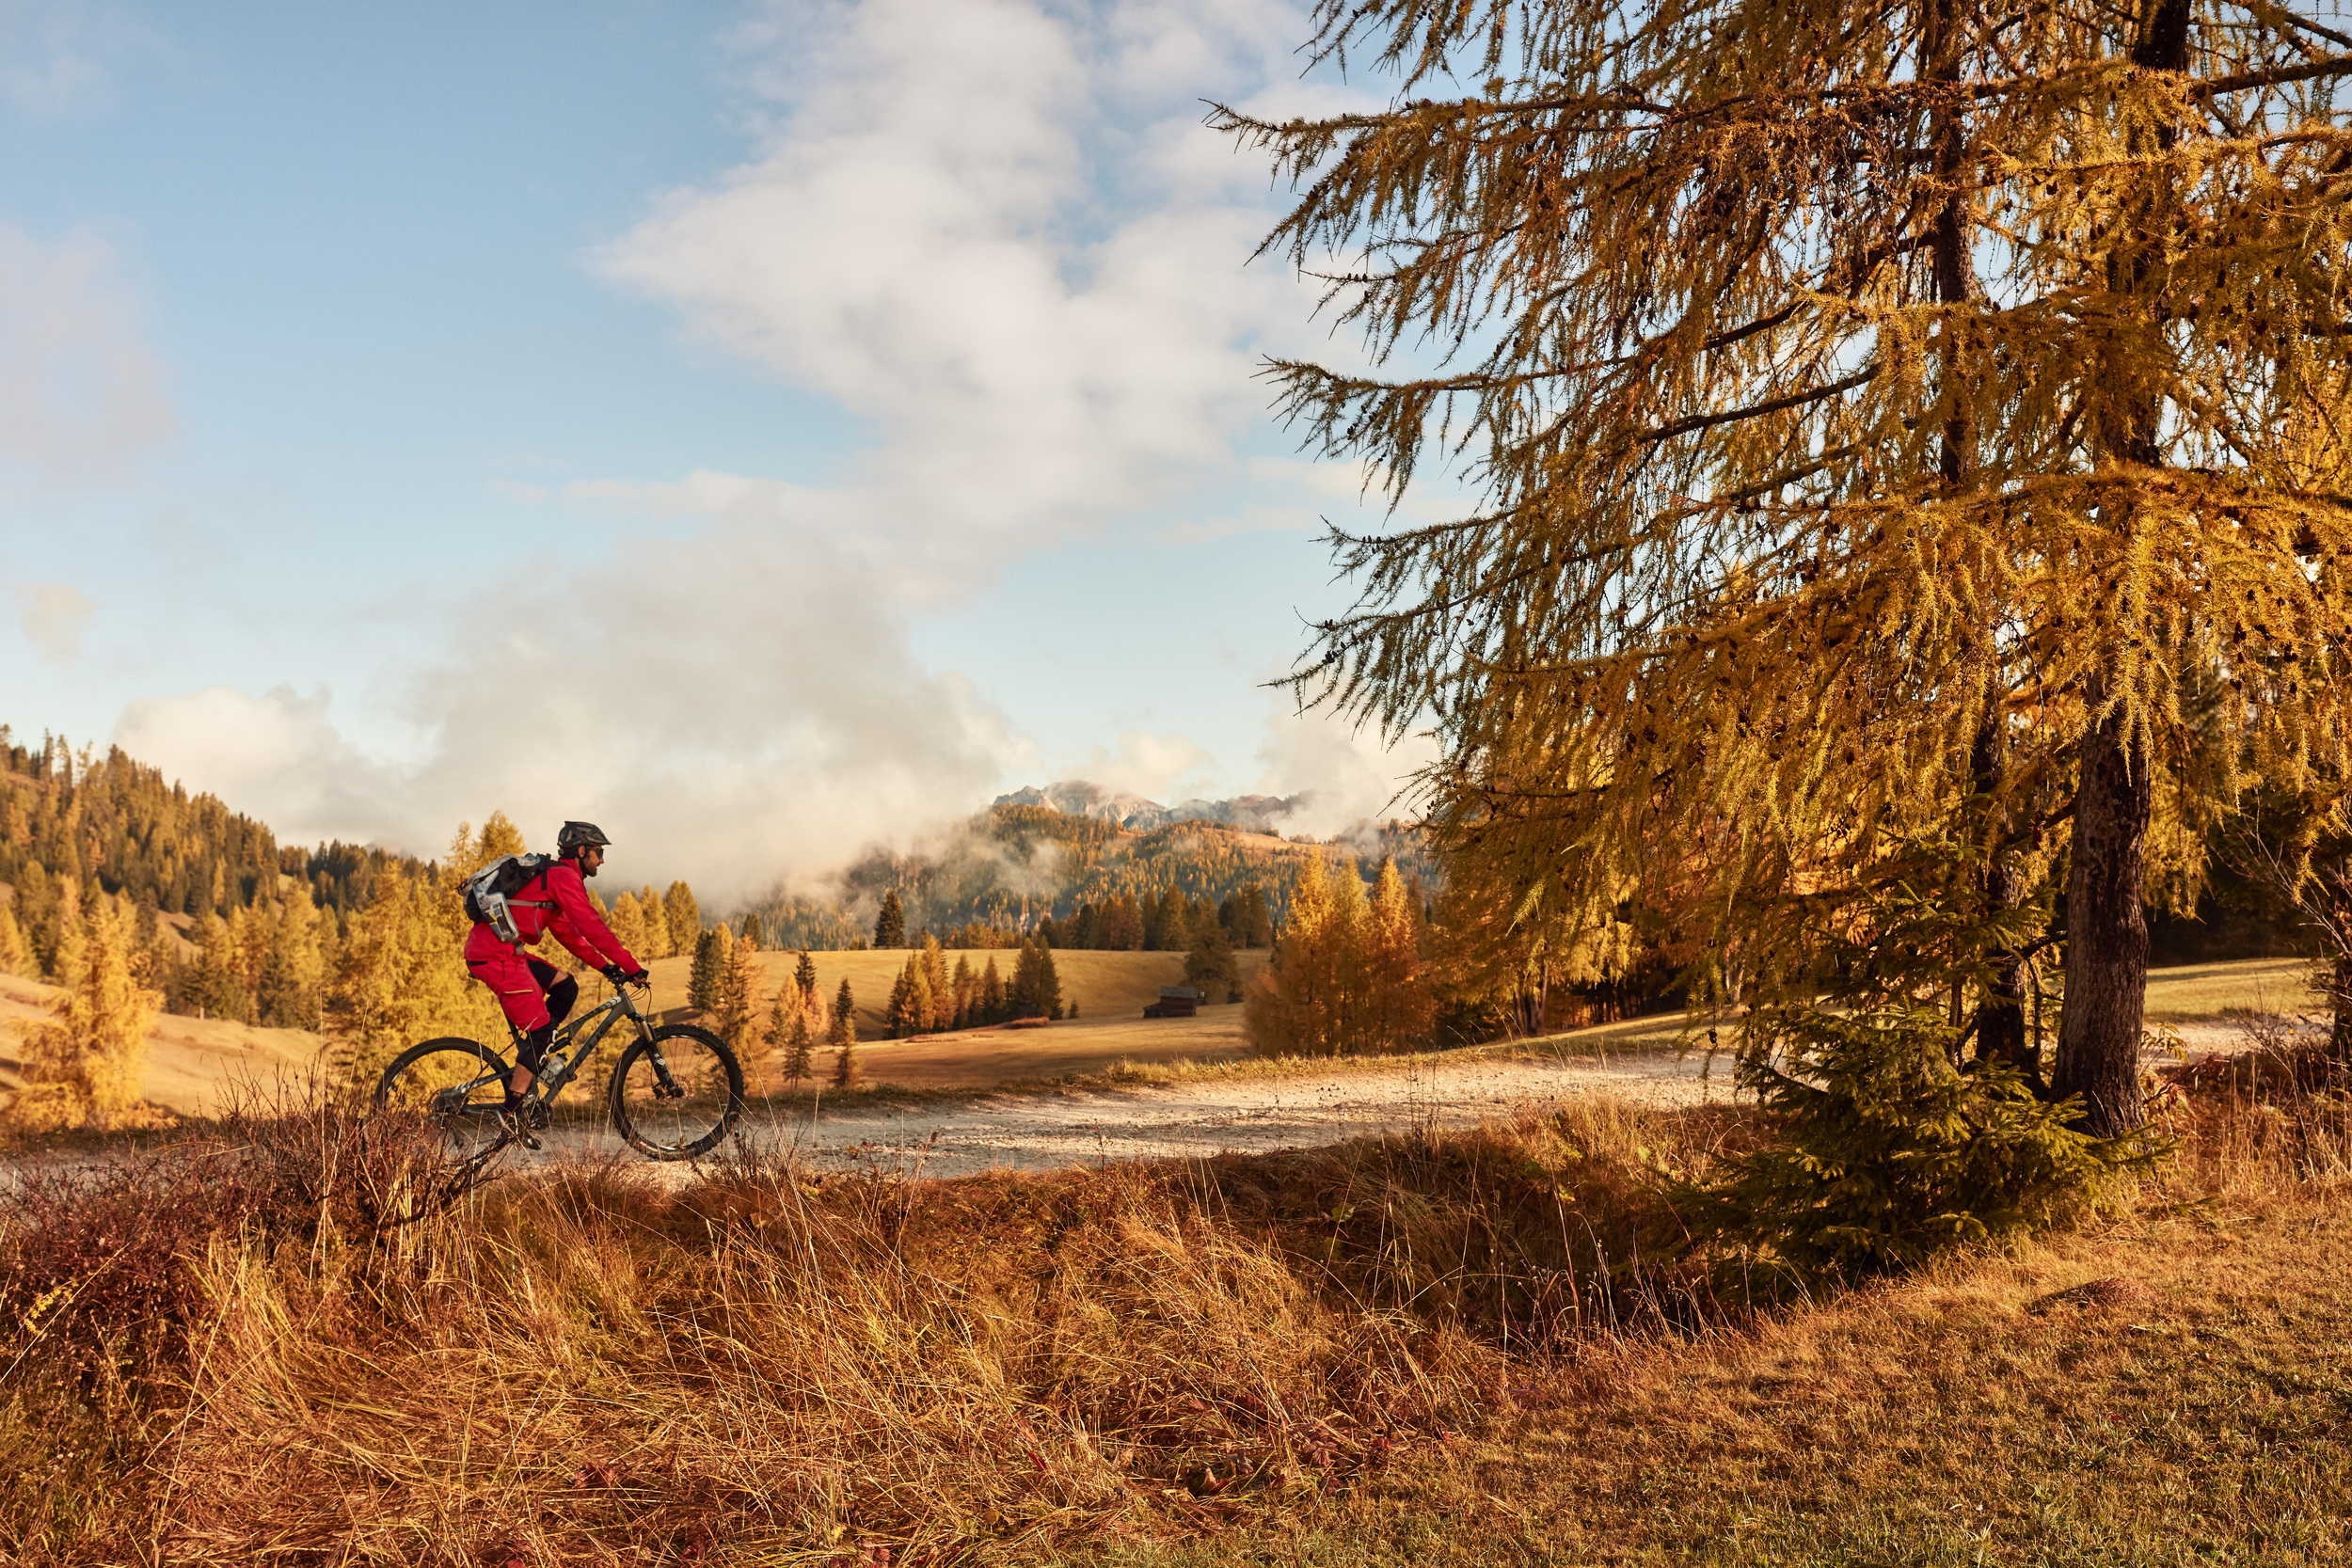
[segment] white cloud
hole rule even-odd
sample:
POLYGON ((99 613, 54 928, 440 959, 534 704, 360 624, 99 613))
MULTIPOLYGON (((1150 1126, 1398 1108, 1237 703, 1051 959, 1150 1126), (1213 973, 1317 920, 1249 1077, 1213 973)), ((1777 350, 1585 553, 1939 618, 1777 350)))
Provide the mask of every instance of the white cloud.
POLYGON ((1215 766, 1216 757, 1182 735, 1161 736, 1136 730, 1126 730, 1120 732, 1115 752, 1096 748, 1078 776, 1115 791, 1126 791, 1168 804, 1195 792, 1185 787, 1185 780, 1194 779, 1215 766))
POLYGON ((162 389, 160 368, 142 339, 137 297, 118 279, 114 249, 92 233, 73 232, 50 245, 0 223, 0 460, 19 463, 59 478, 103 475, 124 457, 168 436, 175 422, 162 389))
POLYGON ((1356 729, 1320 710, 1302 713, 1287 710, 1269 716, 1258 755, 1263 768, 1258 789, 1275 795, 1307 794, 1308 801, 1277 824, 1283 832, 1330 838, 1364 821, 1413 816, 1414 798, 1408 791, 1409 777, 1437 759, 1438 748, 1428 734, 1414 731, 1390 745, 1373 729, 1356 729))
POLYGON ((457 823, 504 809, 540 847, 567 816, 596 820, 616 841, 612 870, 620 879, 686 877, 719 904, 837 863, 872 840, 967 809, 997 784, 1010 748, 1002 719, 954 674, 931 674, 912 660, 894 602, 875 590, 868 569, 783 509, 772 491, 747 490, 692 539, 629 542, 613 558, 554 576, 502 584, 456 608, 453 654, 410 674, 393 707, 435 736, 421 762, 389 762, 352 749, 329 721, 324 690, 305 699, 283 688, 255 698, 225 689, 141 702, 126 713, 114 738, 134 753, 258 814, 293 843, 340 835, 435 852, 457 823))
MULTIPOLYGON (((403 819, 407 805, 397 770, 348 745, 326 718, 331 694, 322 686, 307 697, 283 685, 254 698, 224 685, 182 696, 143 699, 129 705, 118 723, 113 739, 132 754, 195 786, 215 792, 238 809, 269 823, 283 841, 294 843, 338 838, 366 840, 403 819)), ((430 853, 438 842, 428 838, 403 842, 430 853)))
POLYGON ((78 654, 80 641, 94 610, 94 602, 80 591, 67 584, 31 582, 19 585, 18 597, 20 626, 27 639, 46 659, 62 666, 71 663, 78 654))
POLYGON ((840 526, 925 548, 955 582, 1007 546, 1032 546, 1173 497, 1233 464, 1232 441, 1259 419, 1265 392, 1250 376, 1261 342, 1305 329, 1314 296, 1280 265, 1244 266, 1269 217, 1263 190, 1241 199, 1222 182, 1178 174, 1168 147, 1204 141, 1197 95, 1219 82, 1255 87, 1301 24, 1288 8, 1112 6, 1077 16, 1018 0, 877 0, 830 18, 815 36, 770 27, 777 53, 762 80, 790 105, 755 159, 710 186, 680 192, 597 258, 608 274, 678 305, 700 335, 867 418, 881 437, 837 498, 840 526))

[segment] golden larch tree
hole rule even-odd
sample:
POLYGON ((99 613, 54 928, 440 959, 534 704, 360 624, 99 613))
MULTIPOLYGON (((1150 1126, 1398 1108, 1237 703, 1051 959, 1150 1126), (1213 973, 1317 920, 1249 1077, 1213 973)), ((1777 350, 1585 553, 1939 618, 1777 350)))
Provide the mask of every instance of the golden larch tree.
POLYGON ((24 1085, 14 1112, 27 1126, 75 1126, 88 1119, 105 1127, 137 1101, 149 1030, 162 1005, 161 993, 140 987, 134 976, 127 924, 113 898, 103 895, 84 899, 81 916, 65 930, 56 960, 61 990, 47 1021, 25 1031, 24 1085))
POLYGON ((2063 884, 2065 1006, 2053 1083, 2102 1134, 2136 1126, 2150 886, 2194 887, 2208 827, 2255 777, 2275 789, 2331 789, 2345 774, 2352 548, 2344 423, 2352 368, 2352 143, 2335 88, 2352 71, 2352 35, 2270 4, 2067 0, 2023 8, 1842 0, 1319 0, 1314 51, 1396 73, 1386 109, 1281 122, 1220 109, 1215 121, 1269 154, 1302 195, 1266 244, 1326 279, 1338 318, 1364 331, 1372 372, 1282 360, 1270 370, 1313 449, 1361 461, 1393 498, 1431 461, 1454 463, 1481 496, 1458 520, 1333 541, 1362 598, 1321 627, 1297 673, 1305 693, 1387 726, 1435 725, 1443 757, 1423 780, 1440 849, 1481 864, 1531 930, 1651 894, 1738 953, 1751 1000, 1812 996, 1829 941, 1867 953, 1897 892, 1923 887, 1975 931, 1938 974, 1890 975, 1890 993, 1950 984, 1967 998, 1979 1053, 2023 1057, 2021 916, 2063 884))

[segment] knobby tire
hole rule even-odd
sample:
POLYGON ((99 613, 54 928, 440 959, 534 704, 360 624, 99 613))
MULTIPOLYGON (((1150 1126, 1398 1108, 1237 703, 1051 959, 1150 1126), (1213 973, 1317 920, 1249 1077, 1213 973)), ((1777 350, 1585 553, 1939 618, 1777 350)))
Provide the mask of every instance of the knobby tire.
POLYGON ((695 1159, 714 1149, 728 1134, 743 1109, 744 1076, 734 1052, 720 1037, 694 1024, 673 1023, 661 1026, 628 1047, 614 1069, 609 1090, 611 1119, 625 1139, 645 1158, 663 1161, 695 1159), (665 1085, 654 1064, 657 1046, 671 1073, 665 1085))

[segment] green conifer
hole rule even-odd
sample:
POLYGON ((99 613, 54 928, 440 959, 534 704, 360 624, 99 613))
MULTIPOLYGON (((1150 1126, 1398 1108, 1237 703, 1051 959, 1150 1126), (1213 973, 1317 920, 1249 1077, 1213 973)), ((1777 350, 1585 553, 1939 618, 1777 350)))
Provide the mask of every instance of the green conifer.
POLYGON ((695 952, 703 930, 703 921, 695 896, 687 883, 681 879, 673 882, 662 899, 662 908, 666 918, 671 954, 695 952))
POLYGON ((872 945, 877 950, 903 948, 906 944, 904 917, 902 905, 897 889, 890 889, 884 894, 875 926, 872 945))
POLYGON ((850 981, 845 975, 839 985, 833 1007, 827 1037, 828 1043, 838 1046, 853 1044, 857 1038, 854 1000, 850 981))
POLYGON ((775 1005, 782 1022, 778 1034, 782 1073, 788 1085, 794 1086, 812 1075, 813 1039, 808 1010, 797 1002, 797 990, 787 987, 775 1005))
POLYGON ((732 944, 732 934, 723 926, 714 926, 702 932, 694 942, 692 966, 690 973, 689 1004, 695 1011, 707 1013, 715 1009, 719 1001, 719 985, 729 957, 732 944))
POLYGON ((976 1022, 990 1024, 1003 1022, 1008 1015, 1008 999, 1005 986, 993 954, 987 960, 978 985, 976 1022))
POLYGON ((911 957, 896 976, 883 1010, 885 1033, 889 1038, 902 1038, 912 1032, 910 1022, 914 974, 914 961, 911 957))

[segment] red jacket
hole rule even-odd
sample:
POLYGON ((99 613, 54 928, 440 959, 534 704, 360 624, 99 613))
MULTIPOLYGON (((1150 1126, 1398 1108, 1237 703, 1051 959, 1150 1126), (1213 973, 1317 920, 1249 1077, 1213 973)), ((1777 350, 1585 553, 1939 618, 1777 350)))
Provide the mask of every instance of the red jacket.
MULTIPOLYGON (((605 924, 588 898, 583 879, 573 861, 564 859, 529 881, 508 902, 523 945, 537 945, 544 934, 551 931, 562 945, 585 963, 597 967, 614 963, 628 972, 641 966, 605 924)), ((488 924, 477 923, 466 944, 469 961, 506 945, 488 924)))

